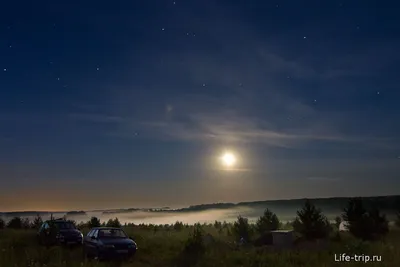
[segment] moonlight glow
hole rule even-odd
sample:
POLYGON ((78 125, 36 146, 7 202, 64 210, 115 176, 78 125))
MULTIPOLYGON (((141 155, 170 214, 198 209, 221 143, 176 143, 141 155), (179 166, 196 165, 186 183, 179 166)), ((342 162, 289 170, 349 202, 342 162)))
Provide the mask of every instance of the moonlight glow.
POLYGON ((235 165, 237 161, 236 157, 233 153, 227 152, 222 155, 221 160, 223 164, 224 165, 228 167, 231 167, 235 165))

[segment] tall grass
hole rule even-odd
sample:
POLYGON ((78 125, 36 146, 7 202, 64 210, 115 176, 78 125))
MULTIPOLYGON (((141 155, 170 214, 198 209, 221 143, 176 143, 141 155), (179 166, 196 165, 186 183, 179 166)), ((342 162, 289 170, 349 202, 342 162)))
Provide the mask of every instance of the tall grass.
MULTIPOLYGON (((362 242, 357 240, 345 233, 341 233, 341 239, 331 239, 324 245, 313 245, 284 250, 279 250, 269 247, 257 247, 250 245, 242 246, 236 245, 234 235, 229 235, 229 231, 233 229, 233 225, 229 224, 221 228, 210 225, 203 225, 201 229, 186 225, 178 229, 172 225, 168 227, 159 227, 142 225, 138 226, 129 225, 124 227, 125 231, 137 241, 139 249, 134 258, 126 262, 100 262, 85 259, 80 248, 51 247, 47 248, 38 245, 35 238, 36 230, 20 230, 6 229, 0 230, 0 267, 53 267, 75 267, 104 266, 110 267, 115 266, 133 266, 137 267, 146 266, 176 266, 180 267, 199 266, 206 267, 211 266, 226 267, 239 266, 251 267, 272 266, 276 267, 297 266, 311 267, 342 266, 391 266, 396 267, 400 266, 400 231, 392 229, 384 240, 373 242, 362 242), (335 262, 335 254, 345 253, 349 255, 354 254, 377 255, 382 257, 382 262, 369 263, 355 262, 335 262), (198 247, 204 245, 204 251, 195 254, 196 260, 190 260, 194 253, 189 249, 198 247), (210 236, 209 240, 205 241, 210 236)), ((87 233, 88 228, 84 228, 82 232, 87 233)))

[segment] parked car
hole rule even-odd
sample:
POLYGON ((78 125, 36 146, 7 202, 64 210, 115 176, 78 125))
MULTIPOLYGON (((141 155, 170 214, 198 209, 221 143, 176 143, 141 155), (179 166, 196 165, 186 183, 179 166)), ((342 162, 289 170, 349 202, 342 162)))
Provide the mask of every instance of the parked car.
POLYGON ((61 244, 71 245, 72 244, 83 244, 83 235, 75 226, 72 222, 67 221, 63 219, 58 219, 56 220, 49 220, 44 222, 40 228, 37 234, 38 239, 40 244, 48 245, 61 244))
POLYGON ((93 257, 99 259, 122 258, 129 258, 133 256, 136 252, 138 248, 136 242, 126 234, 123 230, 119 228, 109 227, 97 227, 90 230, 88 234, 84 238, 83 244, 84 254, 88 257, 93 257))

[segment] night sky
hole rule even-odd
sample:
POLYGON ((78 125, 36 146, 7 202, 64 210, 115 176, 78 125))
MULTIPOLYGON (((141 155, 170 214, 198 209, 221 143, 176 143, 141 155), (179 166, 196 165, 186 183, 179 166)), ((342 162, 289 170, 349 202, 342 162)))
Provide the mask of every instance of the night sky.
POLYGON ((120 1, 16 1, 0 3, 0 211, 17 210, 49 210, 179 206, 205 203, 312 197, 400 194, 400 66, 400 5, 393 1, 266 1, 164 0, 120 1), (227 149, 237 157, 237 165, 229 170, 222 168, 219 157, 227 149))

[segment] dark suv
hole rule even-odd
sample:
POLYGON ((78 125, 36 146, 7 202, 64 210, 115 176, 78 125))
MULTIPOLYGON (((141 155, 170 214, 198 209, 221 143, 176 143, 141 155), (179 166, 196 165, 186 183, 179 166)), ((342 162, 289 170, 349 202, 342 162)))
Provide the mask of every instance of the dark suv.
POLYGON ((58 219, 56 220, 49 220, 44 222, 40 228, 37 234, 38 239, 40 243, 45 245, 64 244, 68 245, 77 244, 82 244, 83 240, 83 235, 75 226, 72 222, 62 219, 58 219))

